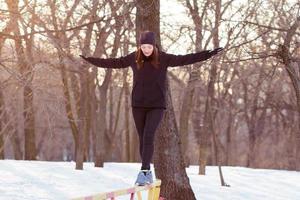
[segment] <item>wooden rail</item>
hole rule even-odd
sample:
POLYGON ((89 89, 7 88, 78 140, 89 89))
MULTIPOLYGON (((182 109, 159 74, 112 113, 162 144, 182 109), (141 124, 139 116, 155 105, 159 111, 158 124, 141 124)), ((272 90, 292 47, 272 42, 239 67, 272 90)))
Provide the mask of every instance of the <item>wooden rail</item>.
POLYGON ((137 198, 138 200, 142 200, 142 197, 141 192, 144 191, 148 191, 148 196, 147 200, 160 200, 164 199, 159 196, 160 192, 160 190, 161 180, 156 180, 153 184, 142 186, 137 186, 125 189, 118 190, 104 193, 97 194, 89 196, 76 198, 72 200, 108 200, 106 199, 112 200, 116 200, 116 197, 120 196, 129 195, 130 195, 130 200, 134 200, 135 194, 137 194, 137 198))

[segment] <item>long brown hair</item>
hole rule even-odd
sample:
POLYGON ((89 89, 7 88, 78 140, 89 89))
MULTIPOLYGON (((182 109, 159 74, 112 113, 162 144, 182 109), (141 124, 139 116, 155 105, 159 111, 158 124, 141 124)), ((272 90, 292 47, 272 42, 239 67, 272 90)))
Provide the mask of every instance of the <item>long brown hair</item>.
POLYGON ((154 47, 153 52, 149 57, 150 58, 146 58, 146 57, 143 53, 140 47, 139 47, 136 54, 136 58, 137 68, 140 69, 142 68, 144 63, 145 59, 149 59, 151 63, 155 68, 159 68, 159 55, 158 48, 156 47, 154 47))

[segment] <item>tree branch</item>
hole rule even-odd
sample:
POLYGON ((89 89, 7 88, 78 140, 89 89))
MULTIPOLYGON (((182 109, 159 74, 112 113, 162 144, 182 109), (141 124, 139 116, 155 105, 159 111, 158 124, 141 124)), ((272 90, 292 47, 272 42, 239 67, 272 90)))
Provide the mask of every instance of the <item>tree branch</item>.
POLYGON ((288 32, 289 30, 290 29, 286 29, 275 27, 264 25, 259 24, 259 23, 247 21, 247 20, 240 21, 232 20, 223 19, 223 21, 233 22, 244 23, 254 25, 261 27, 266 28, 270 30, 274 30, 284 32, 288 32))
MULTIPOLYGON (((70 31, 77 30, 83 27, 88 26, 92 24, 101 22, 106 17, 103 17, 97 20, 93 21, 77 26, 66 29, 56 30, 58 31, 47 29, 49 30, 38 31, 36 31, 29 33, 18 36, 21 38, 24 38, 28 36, 31 36, 35 34, 51 33, 64 32, 70 31)), ((0 32, 0 36, 6 37, 10 39, 16 39, 17 36, 4 33, 0 32)))

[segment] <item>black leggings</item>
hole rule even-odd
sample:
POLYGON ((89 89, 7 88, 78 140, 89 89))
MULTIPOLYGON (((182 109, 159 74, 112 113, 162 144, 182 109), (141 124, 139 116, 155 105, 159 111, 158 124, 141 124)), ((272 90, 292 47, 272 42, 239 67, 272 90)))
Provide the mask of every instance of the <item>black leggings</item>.
POLYGON ((139 137, 140 147, 139 145, 140 154, 142 161, 142 170, 146 169, 150 169, 150 165, 152 158, 154 150, 154 140, 155 132, 161 120, 163 115, 164 109, 156 108, 132 108, 133 117, 135 122, 136 127, 139 137))

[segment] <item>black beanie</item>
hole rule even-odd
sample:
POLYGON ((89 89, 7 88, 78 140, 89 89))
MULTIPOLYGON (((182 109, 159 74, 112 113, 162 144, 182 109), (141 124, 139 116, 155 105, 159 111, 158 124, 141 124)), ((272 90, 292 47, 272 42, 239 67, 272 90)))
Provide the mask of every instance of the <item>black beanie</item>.
POLYGON ((143 44, 150 44, 155 46, 155 33, 150 31, 144 31, 146 32, 142 32, 140 35, 140 40, 139 38, 140 45, 143 44))

